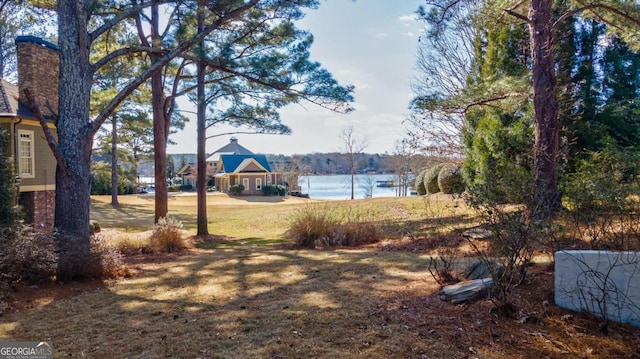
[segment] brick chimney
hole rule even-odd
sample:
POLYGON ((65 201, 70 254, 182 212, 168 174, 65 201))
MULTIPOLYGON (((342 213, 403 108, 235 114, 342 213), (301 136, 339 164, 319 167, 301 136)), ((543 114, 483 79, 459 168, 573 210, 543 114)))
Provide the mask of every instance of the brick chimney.
POLYGON ((34 36, 18 36, 15 41, 17 49, 18 75, 18 84, 20 101, 24 103, 28 103, 24 97, 24 90, 29 89, 31 93, 35 98, 45 118, 51 117, 52 113, 46 103, 47 100, 56 113, 58 112, 59 55, 58 53, 59 49, 57 45, 34 36))

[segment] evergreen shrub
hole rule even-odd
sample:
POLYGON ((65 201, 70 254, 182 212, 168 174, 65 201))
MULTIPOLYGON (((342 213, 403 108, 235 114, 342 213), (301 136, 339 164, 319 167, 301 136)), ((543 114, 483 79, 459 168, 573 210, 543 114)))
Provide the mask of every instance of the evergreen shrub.
POLYGON ((245 189, 245 187, 241 184, 236 184, 229 187, 229 193, 233 195, 240 195, 245 189))
POLYGON ((434 194, 439 192, 440 190, 438 183, 438 178, 440 171, 445 164, 437 164, 426 171, 424 176, 424 180, 423 180, 427 195, 428 194, 434 194))
POLYGON ((426 173, 427 169, 428 168, 425 168, 420 171, 414 180, 414 188, 415 188, 418 195, 422 196, 426 194, 426 189, 424 183, 424 177, 426 173))
POLYGON ((19 216, 16 206, 16 201, 17 193, 15 185, 15 174, 13 164, 13 162, 10 157, 10 144, 9 133, 5 130, 0 128, 0 226, 11 225, 19 216))
POLYGON ((461 194, 465 188, 461 170, 460 166, 452 163, 448 163, 443 166, 438 175, 437 181, 440 191, 446 194, 461 194))
POLYGON ((272 185, 267 185, 262 187, 263 194, 266 196, 269 196, 278 195, 278 189, 276 186, 272 185))

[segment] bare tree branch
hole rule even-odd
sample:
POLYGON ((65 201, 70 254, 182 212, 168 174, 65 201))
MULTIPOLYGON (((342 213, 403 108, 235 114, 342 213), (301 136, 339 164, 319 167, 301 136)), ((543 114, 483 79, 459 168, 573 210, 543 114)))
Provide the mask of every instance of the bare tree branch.
POLYGON ((25 89, 23 93, 28 104, 32 110, 35 116, 38 120, 43 130, 46 139, 49 146, 52 151, 57 163, 60 171, 66 172, 66 163, 65 159, 63 155, 59 149, 57 141, 53 135, 49 126, 45 120, 40 108, 36 100, 33 95, 29 89, 25 89))

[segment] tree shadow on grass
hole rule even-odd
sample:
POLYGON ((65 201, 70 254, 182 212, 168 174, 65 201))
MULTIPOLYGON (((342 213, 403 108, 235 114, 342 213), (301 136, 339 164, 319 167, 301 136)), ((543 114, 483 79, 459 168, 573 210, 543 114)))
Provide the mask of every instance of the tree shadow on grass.
MULTIPOLYGON (((392 352, 403 353, 407 348, 395 348, 396 335, 383 334, 386 329, 402 334, 401 324, 372 320, 370 314, 378 310, 381 297, 391 289, 407 285, 423 273, 415 257, 366 251, 290 251, 261 247, 236 247, 211 250, 197 250, 172 262, 146 264, 136 277, 121 281, 110 287, 52 303, 46 307, 8 318, 9 324, 0 333, 2 338, 52 338, 57 356, 91 353, 92 358, 110 357, 116 347, 120 356, 155 357, 167 356, 182 357, 310 357, 387 357, 392 352)), ((424 291, 434 290, 430 284, 421 282, 424 291)))
POLYGON ((154 214, 153 209, 147 206, 129 205, 117 207, 113 208, 110 204, 104 203, 92 203, 90 209, 91 219, 99 218, 99 224, 104 228, 114 228, 129 231, 145 230, 150 229, 153 225, 154 214))
POLYGON ((283 196, 270 196, 250 195, 229 195, 229 197, 241 201, 253 203, 266 203, 264 204, 273 203, 279 203, 284 202, 287 197, 283 196))

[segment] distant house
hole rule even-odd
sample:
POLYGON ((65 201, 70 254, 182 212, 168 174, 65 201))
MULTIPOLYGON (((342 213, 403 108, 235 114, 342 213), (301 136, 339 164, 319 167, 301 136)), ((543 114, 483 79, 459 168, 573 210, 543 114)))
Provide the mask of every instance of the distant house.
MULTIPOLYGON (((218 191, 227 192, 231 186, 239 184, 243 185, 245 189, 243 194, 254 195, 258 195, 263 194, 263 186, 285 184, 283 174, 272 170, 270 165, 265 155, 259 154, 255 154, 246 148, 240 145, 236 137, 232 137, 229 143, 214 152, 206 159, 207 167, 207 176, 208 186, 214 188, 218 191)), ((197 169, 194 164, 187 164, 177 173, 183 180, 184 184, 189 184, 196 185, 197 169)))
MULTIPOLYGON (((197 181, 197 165, 194 163, 190 163, 185 165, 177 172, 177 176, 181 178, 183 185, 191 185, 195 189, 197 181)), ((210 163, 207 163, 207 177, 209 182, 208 187, 213 186, 213 182, 209 179, 213 178, 214 172, 212 167, 210 163)))
POLYGON ((48 227, 53 226, 55 206, 55 188, 56 162, 45 138, 44 131, 24 98, 24 90, 28 89, 34 96, 45 118, 47 125, 55 135, 54 117, 51 109, 58 111, 58 47, 54 44, 35 37, 21 36, 16 39, 18 64, 18 84, 14 85, 0 78, 0 127, 9 132, 12 145, 8 150, 15 163, 16 177, 16 186, 19 193, 18 202, 24 209, 28 222, 40 227, 48 227))

